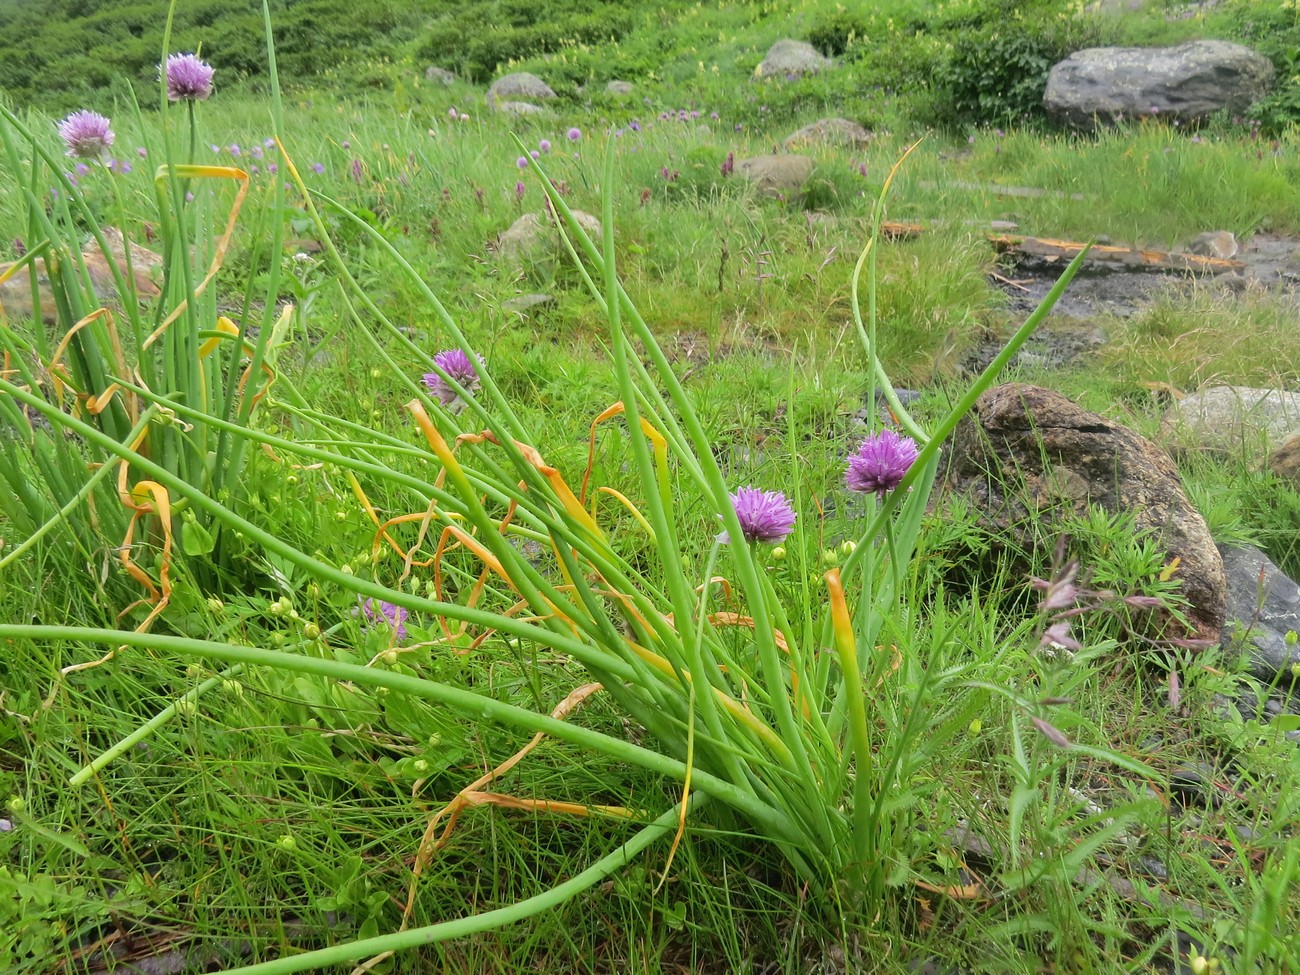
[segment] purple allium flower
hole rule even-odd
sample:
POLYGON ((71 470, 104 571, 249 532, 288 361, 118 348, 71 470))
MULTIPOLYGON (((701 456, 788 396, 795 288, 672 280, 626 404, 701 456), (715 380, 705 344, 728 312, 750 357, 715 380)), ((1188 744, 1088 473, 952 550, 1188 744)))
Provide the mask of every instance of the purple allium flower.
POLYGON ((147 148, 142 146, 137 148, 137 155, 141 158, 147 158, 148 154, 147 148))
MULTIPOLYGON (((742 487, 729 496, 741 526, 746 541, 772 543, 783 541, 791 532, 797 516, 785 495, 778 491, 765 491, 751 487, 742 487)), ((729 534, 724 531, 719 538, 724 543, 730 543, 729 534)))
POLYGON ((351 166, 351 175, 354 182, 361 183, 363 178, 363 165, 360 159, 353 159, 351 166))
POLYGON ((551 149, 552 145, 550 141, 546 139, 542 139, 539 143, 539 148, 542 153, 548 153, 551 149))
POLYGON ((110 172, 114 172, 123 175, 129 174, 132 170, 131 164, 124 160, 111 159, 107 165, 110 172))
POLYGON ((636 132, 640 132, 642 127, 638 120, 634 119, 629 123, 628 127, 631 131, 636 132))
POLYGON ((314 162, 311 167, 314 172, 319 175, 324 173, 325 167, 323 163, 319 162, 314 162))
POLYGON ((59 132, 67 148, 66 155, 83 158, 97 158, 111 147, 115 139, 109 119, 95 112, 81 110, 68 115, 59 125, 59 132))
POLYGON ((571 127, 567 133, 567 137, 570 141, 575 142, 582 138, 582 133, 580 129, 576 127, 571 127))
POLYGON ((185 100, 205 100, 212 94, 214 70, 211 66, 192 53, 168 55, 164 65, 159 66, 160 74, 165 74, 168 99, 174 102, 185 100))
POLYGON ((409 614, 406 609, 384 601, 378 601, 377 608, 375 599, 369 598, 362 604, 362 610, 368 621, 372 623, 384 623, 393 630, 394 637, 398 642, 407 639, 407 632, 405 624, 409 614))
POLYGON ((855 454, 850 455, 846 472, 846 485, 851 490, 862 492, 875 492, 880 500, 884 499, 885 494, 898 486, 918 456, 917 444, 910 438, 901 437, 894 431, 886 429, 864 441, 855 454))
MULTIPOLYGON (((467 393, 472 394, 479 388, 480 382, 476 365, 463 350, 457 348, 439 352, 434 357, 435 364, 448 376, 461 385, 467 393)), ((424 375, 423 380, 430 393, 444 406, 457 412, 465 405, 456 390, 436 371, 424 375)), ((478 355, 479 365, 484 365, 482 357, 478 355)))
POLYGON ((239 157, 242 153, 241 147, 237 144, 232 143, 229 148, 229 152, 232 157, 239 157))
POLYGON ((264 149, 260 146, 254 146, 250 151, 251 156, 256 159, 261 160, 264 154, 264 149))
POLYGON ((517 201, 521 201, 526 192, 526 185, 521 181, 517 181, 515 188, 515 196, 517 201))
POLYGON ((448 112, 448 116, 452 121, 456 121, 458 118, 458 111, 453 105, 448 112))
POLYGON ((530 155, 533 160, 539 158, 540 154, 539 150, 531 150, 530 155))
POLYGON ((517 167, 522 170, 527 168, 529 164, 529 160, 527 156, 519 156, 516 161, 517 167))
MULTIPOLYGON (((87 175, 91 169, 86 163, 77 163, 74 168, 74 172, 79 177, 87 175)), ((113 164, 113 160, 110 160, 109 167, 111 168, 113 164)))
POLYGON ((263 145, 266 149, 272 149, 276 147, 275 139, 273 137, 269 137, 264 140, 263 145))
POLYGON ((267 173, 273 175, 278 173, 278 164, 274 163, 269 163, 267 166, 267 173))
POLYGON ((350 142, 347 140, 345 140, 340 143, 341 148, 346 149, 350 149, 350 142))

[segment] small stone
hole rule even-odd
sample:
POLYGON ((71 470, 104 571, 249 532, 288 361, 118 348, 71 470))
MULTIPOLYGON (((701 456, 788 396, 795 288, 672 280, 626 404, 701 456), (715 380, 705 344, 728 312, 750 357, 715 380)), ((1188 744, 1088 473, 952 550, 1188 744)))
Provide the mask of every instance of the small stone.
POLYGON ((633 92, 634 88, 632 83, 622 80, 615 79, 608 82, 605 87, 605 92, 610 95, 617 96, 625 96, 629 95, 633 92))
POLYGON ((454 73, 439 66, 428 66, 423 74, 426 81, 440 83, 445 86, 449 86, 455 83, 458 79, 454 73))
POLYGON ((556 300, 552 295, 539 293, 521 295, 503 302, 501 306, 503 310, 525 315, 530 312, 542 310, 555 304, 556 300))
POLYGON ((1194 255, 1227 260, 1234 258, 1241 248, 1233 232, 1220 230, 1201 233, 1190 242, 1187 247, 1187 252, 1194 255))

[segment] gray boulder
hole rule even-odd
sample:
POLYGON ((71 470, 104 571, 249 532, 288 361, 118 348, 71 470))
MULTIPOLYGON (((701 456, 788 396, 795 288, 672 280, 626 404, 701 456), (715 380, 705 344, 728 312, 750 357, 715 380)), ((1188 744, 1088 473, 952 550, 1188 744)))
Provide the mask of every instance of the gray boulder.
POLYGON ((791 150, 818 143, 834 145, 852 149, 862 148, 871 140, 871 132, 858 123, 844 118, 833 117, 819 120, 801 128, 786 138, 783 144, 786 149, 791 150))
POLYGON ((1230 453, 1246 448, 1278 445, 1292 435, 1300 434, 1300 392, 1233 386, 1219 386, 1204 389, 1187 396, 1169 408, 1162 420, 1162 434, 1178 448, 1194 448, 1230 453))
MULTIPOLYGON (((535 267, 548 265, 560 257, 562 246, 557 228, 549 218, 539 213, 530 213, 520 216, 496 241, 496 251, 499 257, 508 264, 524 267, 528 266, 535 267)), ((595 217, 583 211, 574 210, 573 214, 580 226, 595 240, 599 240, 602 232, 600 221, 595 217)))
POLYGON ((806 42, 788 39, 776 41, 755 71, 755 76, 762 79, 773 78, 789 78, 818 73, 824 68, 830 66, 832 62, 806 42))
POLYGON ((1252 546, 1221 546, 1221 551, 1228 589, 1227 620, 1223 636, 1225 647, 1241 641, 1250 656, 1250 670, 1259 680, 1271 684, 1280 674, 1288 683, 1292 680, 1291 667, 1300 662, 1300 645, 1287 642, 1287 634, 1300 632, 1300 586, 1281 572, 1262 551, 1252 546))
POLYGON ((1014 382, 987 390, 953 434, 944 488, 967 498, 993 535, 1027 552, 1053 532, 1053 520, 1065 515, 1085 515, 1093 504, 1111 513, 1131 513, 1137 531, 1149 531, 1166 554, 1169 565, 1177 558, 1182 595, 1189 601, 1187 616, 1196 638, 1219 640, 1224 621, 1226 600, 1223 563, 1204 521, 1185 494, 1175 465, 1162 449, 1126 427, 1085 410, 1055 391, 1014 382))
POLYGON ((1215 40, 1200 40, 1166 48, 1093 48, 1077 52, 1051 68, 1043 100, 1046 111, 1079 128, 1090 128, 1099 123, 1112 123, 1121 119, 1155 115, 1184 122, 1199 120, 1223 109, 1242 114, 1269 90, 1275 74, 1271 60, 1241 45, 1215 40))
POLYGON ((499 113, 508 117, 547 116, 553 115, 547 108, 527 102, 512 101, 495 101, 491 103, 493 108, 499 113))
POLYGON ((634 87, 632 83, 621 80, 610 80, 605 87, 605 93, 616 96, 625 96, 630 95, 633 91, 634 87))
POLYGON ((810 157, 793 154, 780 154, 755 157, 735 161, 735 172, 752 183, 762 192, 772 196, 789 197, 799 192, 812 173, 815 165, 810 157))
POLYGON ((487 93, 489 103, 501 102, 521 99, 530 100, 543 100, 555 98, 556 94, 542 79, 528 72, 516 72, 500 77, 490 86, 487 93))
POLYGON ((425 69, 424 77, 426 81, 437 82, 447 86, 454 84, 458 79, 454 73, 439 66, 430 66, 425 69))

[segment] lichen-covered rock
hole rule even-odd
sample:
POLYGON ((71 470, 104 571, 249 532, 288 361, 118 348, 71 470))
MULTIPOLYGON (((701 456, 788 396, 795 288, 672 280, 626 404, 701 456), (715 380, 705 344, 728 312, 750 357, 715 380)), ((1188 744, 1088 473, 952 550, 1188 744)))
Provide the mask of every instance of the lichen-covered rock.
POLYGON ((633 92, 634 88, 632 83, 622 80, 611 80, 606 84, 605 89, 606 94, 617 96, 625 96, 629 95, 633 92))
POLYGON ((1286 440, 1274 450, 1268 461, 1269 469, 1279 477, 1289 482, 1295 490, 1300 491, 1300 432, 1286 440))
POLYGON ((1241 45, 1217 40, 1200 40, 1164 48, 1091 48, 1074 53, 1051 68, 1042 102, 1048 112, 1079 128, 1091 128, 1096 124, 1153 115, 1186 123, 1202 119, 1222 110, 1243 113, 1270 89, 1275 73, 1271 60, 1241 45))
POLYGON ((1190 603, 1188 617, 1197 638, 1218 640, 1225 617, 1226 594, 1222 560, 1203 519, 1186 496, 1174 463, 1162 449, 1124 426, 1083 409, 1053 390, 1022 384, 1007 384, 986 391, 954 434, 944 488, 967 498, 991 530, 1026 551, 1051 532, 1051 520, 1063 514, 1084 515, 1093 504, 1111 513, 1132 513, 1137 530, 1150 530, 1169 560, 1178 559, 1177 577, 1182 581, 1181 593, 1190 603))
POLYGON ((815 165, 810 157, 792 154, 780 154, 755 157, 735 161, 735 173, 753 183, 762 192, 775 196, 789 197, 799 192, 812 173, 815 165))
POLYGON ((447 86, 454 84, 458 79, 454 73, 448 70, 438 66, 428 66, 425 71, 424 75, 425 81, 435 82, 447 86))
POLYGON ((784 78, 791 79, 807 74, 814 74, 831 65, 831 61, 806 42, 783 38, 772 45, 764 59, 755 69, 755 76, 761 78, 784 78))
MULTIPOLYGON (((557 229, 548 216, 538 213, 529 213, 521 216, 497 239, 495 248, 498 256, 507 263, 524 267, 534 267, 548 264, 559 258, 562 246, 557 229)), ((584 211, 574 210, 573 215, 581 227, 594 239, 599 240, 602 232, 600 220, 584 211)))
POLYGON ((541 78, 528 72, 515 72, 503 76, 492 83, 487 92, 489 104, 522 99, 535 101, 556 98, 556 93, 541 78))
POLYGON ((865 146, 871 140, 871 132, 858 123, 844 118, 832 117, 819 120, 801 128, 786 138, 783 144, 786 149, 795 149, 813 144, 820 143, 855 149, 865 146))
POLYGON ((1173 404, 1162 419, 1162 434, 1177 447, 1231 453, 1278 445, 1289 437, 1300 433, 1300 392, 1235 386, 1218 386, 1202 389, 1173 404))

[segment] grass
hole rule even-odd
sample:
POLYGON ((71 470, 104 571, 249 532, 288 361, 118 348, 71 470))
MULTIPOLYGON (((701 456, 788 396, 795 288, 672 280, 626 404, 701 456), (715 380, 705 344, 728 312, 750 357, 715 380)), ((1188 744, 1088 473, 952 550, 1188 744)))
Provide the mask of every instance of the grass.
MULTIPOLYGON (((1214 703, 1251 685, 1232 653, 1176 657, 1180 701, 1170 699, 1168 657, 1149 652, 1104 608, 1080 617, 1075 635, 1089 648, 1073 658, 1044 654, 1025 571, 1050 578, 1049 545, 1026 565, 998 561, 973 512, 941 506, 926 518, 904 601, 881 637, 901 649, 897 673, 883 656, 869 726, 883 750, 910 712, 961 714, 961 733, 930 763, 903 759, 885 898, 860 906, 812 888, 736 814, 715 804, 693 818, 675 858, 661 841, 572 902, 510 927, 419 949, 380 964, 389 971, 901 971, 932 958, 976 972, 1163 970, 1192 946, 1234 971, 1296 971, 1296 752, 1278 724, 1214 703), (1064 733, 1074 747, 1057 749, 1031 719, 1064 733)), ((136 647, 99 668, 58 676, 95 652, 85 643, 23 640, 0 657, 0 785, 14 829, 0 834, 0 961, 12 971, 95 969, 95 951, 175 944, 199 965, 228 967, 397 929, 424 822, 465 784, 513 755, 527 735, 496 720, 471 720, 402 692, 136 647), (75 790, 66 779, 188 693, 172 719, 75 790)), ((840 488, 844 453, 859 440, 869 364, 853 332, 849 281, 883 177, 911 139, 905 107, 880 105, 889 130, 852 155, 817 149, 818 218, 799 200, 765 200, 715 170, 717 160, 765 151, 795 126, 777 105, 775 123, 733 93, 739 70, 784 24, 698 8, 673 28, 694 35, 734 31, 710 56, 721 81, 681 59, 650 106, 573 108, 519 133, 527 146, 551 139, 547 168, 575 207, 600 213, 599 133, 640 113, 642 132, 623 131, 613 165, 619 270, 670 359, 729 482, 777 486, 806 498, 799 532, 760 565, 787 607, 807 606, 864 516, 840 488), (659 121, 659 109, 698 108, 702 119, 659 121)), ((1209 228, 1296 234, 1297 134, 1269 146, 1225 122, 1196 141, 1154 122, 1086 140, 1019 131, 929 136, 891 190, 888 217, 926 223, 920 238, 883 245, 878 256, 880 353, 896 381, 923 388, 922 417, 939 417, 970 381, 955 372, 961 351, 982 334, 1016 324, 987 276, 995 261, 982 239, 988 220, 1013 217, 1027 233, 1170 246, 1209 228), (969 186, 1022 185, 1088 196, 1005 199, 969 186)), ((572 479, 582 469, 591 417, 620 397, 605 315, 561 260, 514 269, 492 247, 519 214, 541 208, 535 180, 516 201, 516 147, 467 85, 358 100, 309 95, 288 106, 284 144, 312 187, 340 200, 432 281, 543 455, 572 479), (527 319, 502 307, 511 297, 542 289, 557 300, 527 319), (450 124, 453 105, 474 117, 450 124)), ((350 593, 236 538, 231 573, 213 578, 178 563, 174 596, 157 632, 215 638, 437 680, 545 714, 587 675, 570 657, 526 640, 491 639, 470 651, 418 616, 416 647, 389 660, 386 634, 363 628, 350 593)), ((267 257, 268 158, 199 153, 260 169, 215 302, 230 315, 264 292, 272 260, 283 272, 278 297, 308 309, 279 350, 279 369, 312 408, 397 438, 387 461, 404 474, 429 479, 393 368, 416 377, 428 364, 390 336, 370 343, 374 312, 349 307, 301 209, 284 212, 285 253, 267 257)), ((1039 377, 1093 408, 1152 432, 1160 412, 1145 383, 1295 385, 1300 352, 1287 299, 1261 292, 1227 302, 1201 287, 1108 328, 1102 362, 1039 377)), ((420 884, 409 926, 486 912, 544 893, 632 837, 645 819, 579 818, 471 808, 420 884)), ((401 560, 371 556, 374 532, 337 465, 296 468, 255 450, 242 477, 244 515, 329 566, 396 578, 401 560)), ((137 592, 115 567, 112 537, 76 544, 58 530, 0 574, 8 621, 111 626, 137 592)), ((1254 538, 1295 576, 1300 496, 1242 459, 1184 459, 1184 476, 1219 539, 1254 538)), ((662 811, 682 798, 666 778, 551 738, 495 787, 516 796, 662 811)), ((453 343, 375 238, 331 216, 330 235, 378 308, 429 353, 453 343)), ((115 110, 119 148, 150 147, 131 174, 87 173, 81 191, 101 221, 117 222, 110 178, 123 189, 130 237, 147 241, 159 121, 115 110)), ((1160 591, 1159 563, 1123 523, 1094 519, 1067 527, 1086 573, 1136 594, 1160 591)), ((221 96, 203 108, 201 143, 249 150, 271 134, 264 100, 221 96)), ((704 574, 715 517, 705 499, 683 478, 676 514, 692 579, 704 574)), ((597 695, 574 721, 640 745, 654 739, 612 701, 597 695)), ((626 485, 637 460, 625 436, 606 432, 595 451, 595 483, 626 485)), ((616 550, 649 573, 655 557, 635 521, 612 503, 602 509, 616 550)), ((301 445, 321 435, 279 390, 257 428, 301 445)), ((0 197, 0 239, 32 238, 17 193, 0 197)), ((463 601, 478 570, 462 553, 444 559, 445 585, 463 601)), ((373 502, 386 515, 411 509, 406 492, 366 479, 373 502)), ((424 594, 435 582, 429 567, 403 584, 424 594)), ((0 519, 1 558, 21 534, 0 519)), ((739 657, 751 643, 735 631, 726 649, 739 657)), ((26 117, 54 142, 48 117, 26 117)), ((812 90, 800 111, 827 107, 812 90)))

